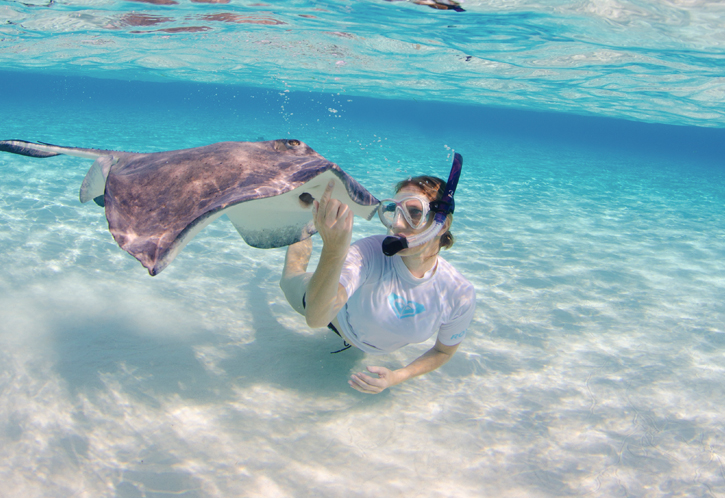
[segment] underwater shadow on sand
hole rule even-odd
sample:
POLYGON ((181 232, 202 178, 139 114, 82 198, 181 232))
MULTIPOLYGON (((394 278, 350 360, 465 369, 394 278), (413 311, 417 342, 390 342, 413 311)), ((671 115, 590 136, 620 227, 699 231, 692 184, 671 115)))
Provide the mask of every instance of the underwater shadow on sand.
POLYGON ((153 335, 137 329, 118 316, 99 314, 95 316, 70 316, 57 322, 51 336, 54 340, 53 350, 57 355, 55 369, 73 393, 104 389, 102 374, 117 372, 121 367, 142 381, 144 393, 154 396, 175 394, 199 402, 229 400, 234 394, 233 389, 262 384, 307 393, 311 395, 331 396, 353 392, 346 382, 355 363, 363 357, 363 353, 353 348, 336 354, 330 353, 343 347, 340 339, 330 331, 320 330, 313 334, 298 333, 281 325, 270 310, 267 291, 257 283, 269 276, 270 270, 261 268, 241 288, 238 298, 247 300, 252 316, 252 328, 256 331, 254 341, 244 344, 238 344, 219 333, 203 335, 206 331, 196 331, 191 334, 167 335, 153 335), (198 346, 221 352, 211 369, 203 364, 198 355, 198 346))

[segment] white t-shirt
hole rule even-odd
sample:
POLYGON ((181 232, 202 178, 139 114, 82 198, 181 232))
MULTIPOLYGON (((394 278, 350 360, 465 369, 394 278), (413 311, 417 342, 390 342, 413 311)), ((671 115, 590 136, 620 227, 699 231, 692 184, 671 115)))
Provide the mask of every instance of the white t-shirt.
POLYGON ((461 342, 472 319, 475 308, 475 288, 465 278, 439 255, 436 266, 419 279, 413 276, 398 255, 388 257, 382 253, 382 241, 385 236, 379 235, 358 240, 351 246, 340 277, 340 282, 347 291, 348 300, 337 316, 343 335, 355 346, 368 353, 389 353, 411 343, 422 343, 435 334, 442 344, 452 346, 461 342))

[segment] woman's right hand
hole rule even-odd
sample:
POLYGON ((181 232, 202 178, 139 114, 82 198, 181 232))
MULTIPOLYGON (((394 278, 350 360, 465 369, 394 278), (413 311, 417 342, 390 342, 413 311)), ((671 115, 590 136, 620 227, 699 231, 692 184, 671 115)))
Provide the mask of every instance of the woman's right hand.
POLYGON ((313 210, 313 217, 315 226, 323 241, 323 245, 324 249, 331 251, 342 256, 346 256, 351 242, 353 223, 353 214, 349 207, 337 199, 330 197, 336 183, 331 179, 318 203, 315 199, 313 210))

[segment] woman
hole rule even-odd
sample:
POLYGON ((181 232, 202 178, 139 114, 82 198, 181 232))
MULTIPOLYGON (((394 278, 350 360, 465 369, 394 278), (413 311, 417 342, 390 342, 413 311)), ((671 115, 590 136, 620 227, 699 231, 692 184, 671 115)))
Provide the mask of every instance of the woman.
POLYGON ((384 236, 375 236, 362 239, 351 245, 353 215, 348 206, 331 197, 335 183, 331 181, 320 200, 313 203, 314 223, 323 241, 319 263, 313 274, 306 271, 313 245, 310 239, 291 245, 288 249, 280 285, 292 307, 305 316, 309 327, 328 327, 342 337, 347 347, 354 346, 368 353, 389 353, 407 344, 423 342, 437 333, 436 343, 431 349, 404 368, 392 371, 384 367, 368 366, 367 370, 376 377, 363 373, 352 374, 349 386, 361 392, 375 394, 404 381, 431 371, 446 363, 457 350, 471 321, 475 307, 474 287, 438 254, 442 247, 449 248, 454 240, 448 229, 452 222, 452 196, 457 180, 456 176, 447 202, 441 199, 446 191, 446 182, 438 178, 422 176, 408 179, 398 184, 396 198, 382 201, 379 211, 381 219, 395 240, 420 241, 422 235, 433 238, 418 245, 411 245, 392 256, 385 256, 382 249, 384 236))

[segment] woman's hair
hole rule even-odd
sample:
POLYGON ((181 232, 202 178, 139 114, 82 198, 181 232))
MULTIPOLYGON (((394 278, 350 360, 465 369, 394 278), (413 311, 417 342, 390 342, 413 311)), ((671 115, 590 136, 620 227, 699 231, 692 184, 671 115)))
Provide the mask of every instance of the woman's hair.
MULTIPOLYGON (((396 194, 403 188, 411 186, 420 189, 430 202, 440 200, 443 196, 446 186, 446 182, 437 177, 423 175, 421 176, 411 177, 398 183, 395 188, 396 194)), ((454 238, 449 229, 440 238, 440 248, 448 249, 454 244, 454 238)), ((448 213, 447 217, 452 221, 453 215, 448 213)))

